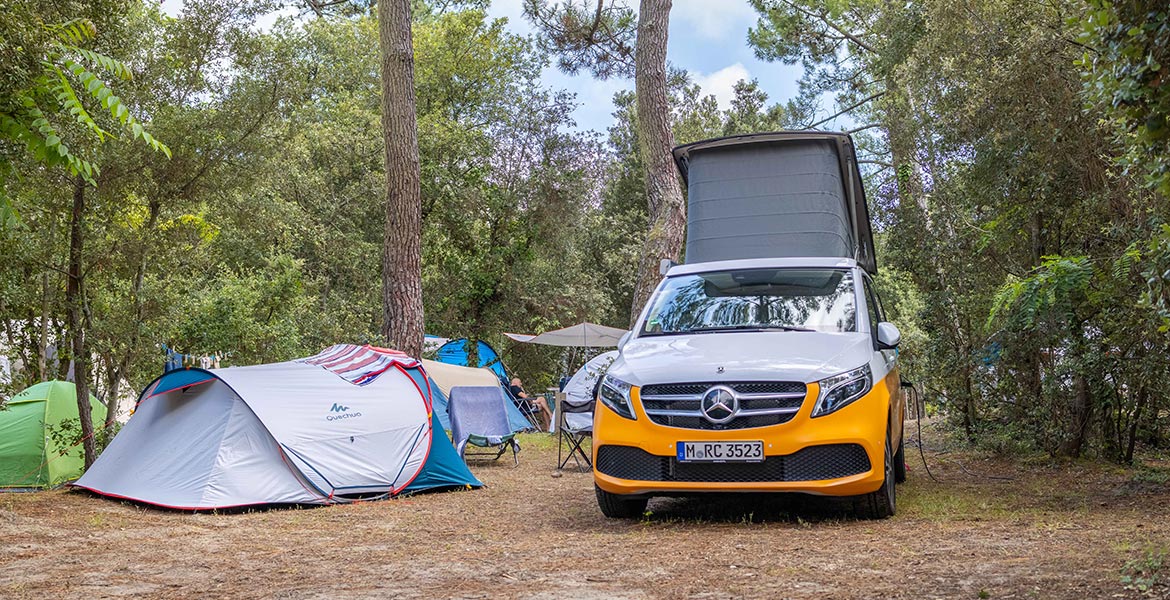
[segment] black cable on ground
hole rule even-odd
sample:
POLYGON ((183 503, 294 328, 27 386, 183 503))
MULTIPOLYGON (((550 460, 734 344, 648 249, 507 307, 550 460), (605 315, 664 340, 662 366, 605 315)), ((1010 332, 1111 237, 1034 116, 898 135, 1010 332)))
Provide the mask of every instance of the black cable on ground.
MULTIPOLYGON (((931 471, 925 457, 921 426, 921 418, 922 414, 925 410, 925 403, 919 404, 920 400, 920 393, 916 386, 911 382, 903 381, 902 385, 910 389, 914 397, 918 435, 917 443, 923 463, 929 477, 936 482, 941 482, 931 471)), ((982 474, 972 472, 961 462, 957 460, 953 461, 959 468, 959 469, 971 477, 1005 481, 1015 481, 1015 478, 1011 477, 982 474)))
POLYGON ((916 419, 917 431, 917 437, 916 441, 924 467, 929 477, 936 482, 940 482, 940 480, 934 476, 930 469, 925 456, 921 425, 922 414, 925 409, 925 405, 921 401, 920 393, 912 382, 906 381, 902 381, 902 386, 909 389, 913 399, 916 419))

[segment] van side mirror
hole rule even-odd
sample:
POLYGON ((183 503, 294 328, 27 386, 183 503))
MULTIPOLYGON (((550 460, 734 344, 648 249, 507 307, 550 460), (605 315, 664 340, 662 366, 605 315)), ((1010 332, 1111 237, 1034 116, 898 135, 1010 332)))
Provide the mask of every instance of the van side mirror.
POLYGON ((879 349, 895 349, 900 343, 900 332, 894 324, 889 322, 880 322, 877 327, 877 340, 879 349))
POLYGON ((671 259, 661 259, 660 262, 659 273, 664 276, 668 273, 671 268, 675 267, 678 263, 671 259))
POLYGON ((618 349, 621 350, 632 335, 632 331, 628 331, 622 335, 619 339, 617 346, 618 349))

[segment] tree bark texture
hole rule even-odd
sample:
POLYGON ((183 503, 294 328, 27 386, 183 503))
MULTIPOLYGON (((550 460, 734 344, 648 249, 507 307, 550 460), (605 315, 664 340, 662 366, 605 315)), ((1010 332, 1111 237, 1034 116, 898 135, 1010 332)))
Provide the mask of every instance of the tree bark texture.
POLYGON ((640 4, 637 40, 635 55, 636 71, 635 75, 637 123, 648 205, 649 229, 639 262, 637 280, 631 308, 631 324, 636 320, 660 279, 659 264, 662 259, 676 260, 680 257, 685 234, 686 219, 685 206, 677 171, 671 153, 674 144, 668 103, 666 58, 669 18, 672 0, 642 0, 640 4))
POLYGON ((1079 374, 1074 376, 1073 384, 1074 390, 1069 399, 1069 411, 1065 435, 1057 451, 1057 455, 1076 458, 1080 457, 1087 435, 1087 428, 1091 414, 1090 393, 1088 379, 1083 375, 1079 374))
POLYGON ((380 0, 378 6, 382 85, 382 124, 385 147, 385 189, 386 217, 382 258, 383 334, 388 344, 415 357, 421 356, 424 325, 421 280, 421 202, 420 171, 416 116, 410 0, 380 0))
POLYGON ((91 466, 96 458, 96 449, 90 402, 89 373, 90 359, 84 319, 84 275, 82 267, 82 258, 84 247, 84 223, 86 182, 80 177, 75 177, 70 227, 70 241, 66 293, 67 315, 67 329, 71 345, 71 357, 74 363, 74 379, 86 469, 91 466))

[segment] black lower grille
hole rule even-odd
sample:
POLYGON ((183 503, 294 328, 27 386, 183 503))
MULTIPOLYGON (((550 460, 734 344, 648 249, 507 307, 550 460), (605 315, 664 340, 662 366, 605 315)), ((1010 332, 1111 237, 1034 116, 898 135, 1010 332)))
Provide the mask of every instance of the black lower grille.
POLYGON ((808 447, 790 455, 766 457, 765 461, 754 463, 702 463, 680 462, 674 457, 654 455, 634 447, 609 445, 599 447, 596 466, 600 473, 623 479, 641 481, 706 482, 759 482, 812 481, 841 478, 870 471, 870 461, 862 446, 855 444, 833 444, 808 447))

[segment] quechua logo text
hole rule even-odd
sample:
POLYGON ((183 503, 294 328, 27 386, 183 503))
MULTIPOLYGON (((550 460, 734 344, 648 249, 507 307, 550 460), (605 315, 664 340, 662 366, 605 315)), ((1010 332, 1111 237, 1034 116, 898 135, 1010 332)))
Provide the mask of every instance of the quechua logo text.
POLYGON ((350 412, 350 407, 342 405, 334 402, 332 406, 329 410, 330 414, 326 416, 326 421, 334 421, 352 418, 361 417, 362 413, 358 411, 350 412))

